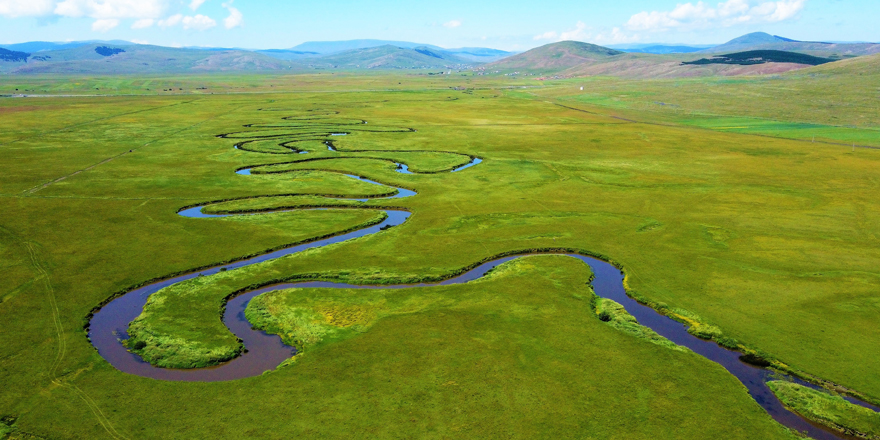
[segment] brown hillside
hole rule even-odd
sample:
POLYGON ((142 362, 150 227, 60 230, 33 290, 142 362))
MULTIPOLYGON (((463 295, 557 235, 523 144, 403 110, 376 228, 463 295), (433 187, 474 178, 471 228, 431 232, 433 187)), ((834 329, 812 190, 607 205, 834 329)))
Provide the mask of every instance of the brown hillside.
POLYGON ((539 47, 517 55, 486 65, 486 70, 514 70, 556 72, 586 63, 600 62, 623 54, 623 52, 587 43, 572 41, 564 41, 539 47))

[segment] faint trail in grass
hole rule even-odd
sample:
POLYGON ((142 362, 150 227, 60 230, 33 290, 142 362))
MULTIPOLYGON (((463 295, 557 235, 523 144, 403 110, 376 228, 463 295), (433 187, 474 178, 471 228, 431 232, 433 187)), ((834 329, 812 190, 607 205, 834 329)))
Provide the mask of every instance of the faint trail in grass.
POLYGON ((195 102, 195 100, 179 102, 173 104, 127 112, 120 113, 70 125, 56 129, 48 130, 29 136, 24 137, 5 143, 0 143, 0 146, 8 145, 30 139, 38 138, 51 133, 55 133, 65 131, 85 125, 107 120, 122 116, 142 113, 172 107, 179 105, 195 102))
POLYGON ((128 200, 132 201, 147 200, 173 200, 188 201, 194 199, 190 197, 128 197, 106 196, 87 196, 65 195, 37 195, 7 194, 0 194, 0 198, 21 198, 44 199, 60 199, 83 200, 117 200, 124 201, 128 200))
POLYGON ((38 280, 42 280, 47 296, 57 340, 57 348, 55 357, 48 371, 50 380, 54 384, 70 390, 83 401, 109 435, 115 439, 124 439, 128 438, 118 432, 97 404, 88 395, 75 385, 62 380, 58 377, 57 372, 65 356, 67 349, 63 326, 55 292, 49 274, 38 256, 33 242, 24 242, 28 251, 31 264, 38 274, 38 280))
MULTIPOLYGON (((206 122, 212 121, 212 120, 229 115, 241 109, 237 106, 233 106, 231 110, 227 112, 215 115, 206 119, 200 121, 194 124, 189 126, 173 132, 164 136, 159 137, 145 143, 144 146, 148 146, 152 143, 167 139, 168 139, 188 130, 195 128, 206 122)), ((195 100, 193 101, 189 101, 186 103, 197 102, 202 100, 195 100)))
MULTIPOLYGON (((54 180, 27 190, 23 192, 28 195, 33 194, 52 185, 82 173, 109 162, 115 159, 134 152, 135 148, 130 150, 109 158, 90 166, 54 180)), ((171 138, 181 133, 199 126, 200 125, 211 120, 228 115, 239 109, 235 106, 233 110, 207 118, 192 125, 170 133, 164 136, 146 142, 143 147, 149 146, 152 143, 171 138)), ((195 101, 189 101, 186 103, 197 102, 195 101)))
POLYGON ((131 150, 109 158, 83 169, 74 172, 51 181, 24 191, 22 192, 28 194, 32 194, 37 192, 53 184, 57 183, 84 172, 92 169, 98 166, 109 162, 117 158, 133 152, 135 150, 131 150))

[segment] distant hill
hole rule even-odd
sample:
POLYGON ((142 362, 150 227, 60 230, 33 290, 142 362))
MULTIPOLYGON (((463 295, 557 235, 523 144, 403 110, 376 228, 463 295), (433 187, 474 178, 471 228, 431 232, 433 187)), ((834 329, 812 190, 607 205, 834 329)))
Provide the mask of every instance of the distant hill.
POLYGON ((552 73, 561 71, 569 68, 587 63, 603 62, 613 57, 624 54, 624 52, 596 45, 574 41, 564 41, 543 46, 489 64, 485 66, 487 70, 518 71, 552 73))
MULTIPOLYGON (((286 50, 298 53, 324 55, 330 55, 353 50, 375 48, 385 46, 392 46, 407 49, 412 49, 424 47, 434 51, 441 51, 454 56, 471 61, 484 63, 498 60, 514 54, 510 52, 495 49, 476 47, 446 49, 433 45, 409 42, 365 39, 360 40, 313 42, 306 42, 286 50)), ((281 51, 257 51, 272 56, 277 56, 281 51)), ((300 58, 311 57, 312 55, 298 57, 300 58)))
POLYGON ((256 50, 255 52, 275 58, 283 60, 297 60, 307 58, 313 58, 322 55, 316 52, 302 51, 298 51, 290 49, 270 49, 266 50, 256 50))
POLYGON ((35 53, 44 51, 72 49, 91 44, 99 44, 119 46, 126 46, 135 44, 127 41, 117 40, 107 41, 93 40, 91 41, 65 42, 64 43, 52 42, 45 42, 39 41, 4 45, 0 45, 0 48, 4 48, 9 50, 16 51, 35 53))
POLYGON ((690 53, 707 50, 715 46, 715 45, 678 44, 652 43, 627 43, 623 44, 608 45, 607 47, 629 53, 671 54, 678 53, 690 53))
POLYGON ((313 52, 319 54, 331 54, 360 49, 365 49, 386 46, 392 46, 412 49, 418 47, 427 47, 437 50, 444 50, 439 47, 425 44, 397 41, 362 39, 361 40, 331 41, 306 42, 289 49, 289 50, 301 52, 313 52))
POLYGON ((778 37, 762 32, 755 32, 738 37, 723 44, 707 50, 712 52, 735 51, 746 49, 750 49, 765 46, 791 42, 794 41, 786 38, 778 37))
POLYGON ((101 44, 89 44, 70 49, 43 51, 31 55, 26 62, 0 62, 0 72, 20 74, 51 73, 77 73, 100 74, 189 72, 208 71, 256 71, 289 69, 289 63, 260 54, 241 50, 211 51, 192 49, 182 49, 143 45, 128 45, 119 47, 103 43, 101 44))
POLYGON ((423 46, 412 48, 406 48, 390 45, 352 50, 308 60, 301 60, 300 64, 308 63, 309 67, 335 68, 342 69, 437 69, 456 68, 474 64, 468 60, 435 48, 431 46, 423 46))
POLYGON ((790 63, 814 66, 836 61, 831 59, 818 57, 794 52, 771 50, 755 50, 715 56, 711 58, 704 58, 694 61, 684 62, 685 65, 731 64, 736 65, 752 65, 770 63, 790 63))
POLYGON ((686 53, 690 53, 702 51, 706 49, 705 47, 683 46, 653 45, 639 48, 625 49, 619 49, 625 52, 634 53, 664 54, 686 53))
POLYGON ((702 53, 729 53, 756 50, 774 50, 805 53, 816 56, 832 58, 842 58, 880 53, 880 44, 870 43, 840 43, 799 41, 760 32, 745 35, 718 46, 702 51, 702 53))
POLYGON ((461 58, 482 63, 486 63, 495 61, 514 55, 515 53, 495 49, 474 47, 464 47, 466 48, 443 49, 444 52, 457 56, 461 58))

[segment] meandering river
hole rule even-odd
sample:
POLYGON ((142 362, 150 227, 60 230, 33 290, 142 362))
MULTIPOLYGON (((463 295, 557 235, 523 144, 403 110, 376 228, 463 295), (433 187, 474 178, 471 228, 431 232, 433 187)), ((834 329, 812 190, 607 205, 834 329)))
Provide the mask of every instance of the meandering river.
MULTIPOLYGON (((267 253, 257 257, 177 276, 133 290, 111 301, 94 314, 90 322, 89 337, 101 356, 121 371, 140 376, 169 381, 225 381, 257 376, 274 369, 296 353, 296 349, 282 343, 280 337, 252 329, 243 314, 248 302, 257 295, 276 290, 305 287, 373 289, 398 289, 467 283, 480 278, 498 265, 527 255, 506 256, 483 264, 457 277, 433 284, 368 286, 323 282, 307 282, 272 285, 239 295, 228 302, 223 321, 235 335, 243 341, 247 351, 233 360, 215 367, 189 370, 177 370, 154 367, 126 349, 121 341, 127 338, 126 330, 131 322, 141 314, 149 296, 163 288, 200 276, 208 276, 224 270, 230 270, 272 260, 303 251, 378 233, 406 222, 411 214, 403 210, 384 210, 388 217, 379 224, 336 236, 267 253)), ((758 404, 783 425, 806 433, 817 440, 853 438, 813 423, 786 409, 766 385, 773 372, 740 361, 740 353, 726 349, 713 342, 702 340, 688 333, 685 326, 628 297, 623 285, 624 277, 620 270, 608 263, 588 256, 561 252, 553 254, 575 258, 589 265, 595 276, 592 286, 598 296, 618 302, 644 326, 708 359, 721 365, 741 382, 758 404)), ((205 205, 179 211, 179 215, 189 218, 206 219, 248 214, 212 215, 203 212, 205 205)), ((397 192, 386 200, 416 196, 414 191, 397 187, 397 192)), ((473 157, 470 162, 450 171, 457 172, 479 164, 481 160, 473 157)), ((399 173, 413 174, 406 165, 395 162, 399 173)), ((877 407, 848 397, 851 402, 879 411, 877 407)), ((359 176, 347 175, 351 178, 378 185, 382 184, 359 176)), ((250 168, 237 171, 239 175, 251 175, 250 168)), ((804 385, 817 388, 794 378, 787 378, 804 385)), ((379 199, 350 199, 362 202, 379 199)), ((337 202, 346 198, 332 198, 337 202)))

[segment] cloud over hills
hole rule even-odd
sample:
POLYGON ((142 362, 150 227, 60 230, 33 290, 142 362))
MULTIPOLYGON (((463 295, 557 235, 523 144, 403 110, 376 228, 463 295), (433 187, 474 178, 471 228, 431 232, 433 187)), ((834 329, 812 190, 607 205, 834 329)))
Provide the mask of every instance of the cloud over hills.
POLYGON ((730 26, 744 24, 780 22, 794 18, 804 7, 807 0, 785 0, 765 2, 746 0, 730 0, 718 3, 715 8, 701 1, 694 3, 681 3, 670 11, 643 11, 632 16, 626 24, 627 29, 634 31, 663 31, 673 29, 696 29, 714 26, 730 26))

